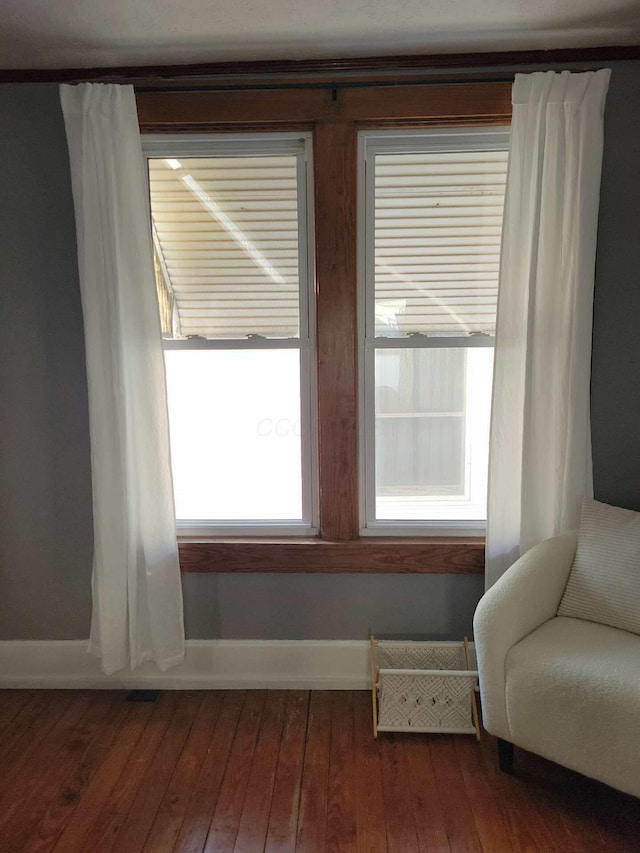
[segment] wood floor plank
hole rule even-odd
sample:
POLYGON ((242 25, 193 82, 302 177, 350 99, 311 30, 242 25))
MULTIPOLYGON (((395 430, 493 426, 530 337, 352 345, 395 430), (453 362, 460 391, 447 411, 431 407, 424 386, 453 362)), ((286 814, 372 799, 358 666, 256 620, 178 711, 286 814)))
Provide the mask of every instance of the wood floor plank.
POLYGON ((282 691, 269 691, 266 699, 242 812, 234 849, 238 853, 262 853, 265 847, 282 734, 283 729, 286 698, 282 691))
POLYGON ((355 853, 357 846, 356 804, 355 797, 354 713, 354 691, 335 691, 331 698, 331 735, 330 758, 327 801, 327 827, 325 837, 325 851, 344 851, 344 853, 355 853))
POLYGON ((551 765, 538 757, 525 752, 523 761, 519 762, 521 771, 524 767, 528 794, 536 803, 540 813, 544 818, 549 833, 558 847, 565 853, 578 853, 597 844, 599 832, 597 825, 591 825, 586 836, 576 827, 572 825, 565 803, 561 803, 562 793, 554 783, 554 773, 551 765))
POLYGON ((327 810, 327 798, 330 750, 330 693, 323 691, 313 691, 310 698, 307 731, 307 740, 304 761, 297 834, 296 849, 305 853, 320 853, 324 852, 327 810))
POLYGON ((12 779, 20 773, 20 768, 29 760, 29 756, 38 750, 40 743, 46 740, 50 731, 65 711, 79 694, 72 691, 53 691, 39 690, 34 692, 34 697, 23 709, 21 713, 12 719, 3 730, 0 739, 0 790, 4 790, 6 780, 12 779))
POLYGON ((248 691, 227 764, 221 788, 211 822, 203 853, 231 853, 234 847, 240 821, 259 729, 266 699, 266 691, 248 691))
POLYGON ((615 805, 623 800, 615 794, 610 805, 607 801, 613 791, 608 788, 523 750, 517 750, 517 763, 513 785, 526 785, 526 801, 536 805, 538 811, 544 818, 548 834, 552 836, 557 847, 565 853, 580 853, 585 850, 601 849, 611 853, 618 850, 628 853, 628 839, 631 834, 623 829, 628 809, 616 816, 615 805), (590 803, 592 807, 585 809, 585 803, 590 803))
POLYGON ((381 733, 377 742, 371 735, 369 696, 363 692, 162 692, 155 703, 126 703, 124 691, 36 691, 12 699, 0 743, 10 760, 10 772, 0 761, 0 853, 141 853, 203 853, 203 849, 236 852, 356 850, 360 853, 444 853, 481 850, 485 853, 633 853, 640 848, 640 801, 518 748, 513 776, 498 771, 495 740, 487 735, 480 746, 467 736, 381 733), (17 743, 7 745, 7 731, 16 733, 17 743))
POLYGON ((455 750, 455 735, 444 735, 437 734, 429 736, 428 743, 442 812, 444 818, 448 842, 452 853, 479 853, 482 848, 468 798, 467 798, 462 775, 455 750))
POLYGON ((132 807, 140 785, 167 730, 178 700, 178 694, 167 693, 161 695, 156 703, 135 703, 140 710, 138 727, 131 734, 138 737, 128 739, 126 754, 118 754, 117 759, 109 769, 111 773, 103 781, 102 798, 94 797, 87 817, 83 812, 72 820, 71 825, 75 832, 64 833, 55 849, 57 853, 75 853, 79 850, 90 850, 94 853, 106 853, 113 849, 114 843, 132 807))
POLYGON ((371 694, 367 691, 359 691, 354 698, 354 732, 357 845, 358 853, 383 853, 387 852, 386 828, 384 816, 384 799, 380 758, 377 740, 373 736, 371 709, 371 694))
POLYGON ((292 853, 295 849, 305 747, 309 701, 309 691, 287 691, 286 698, 285 721, 282 734, 265 847, 265 853, 292 853))
POLYGON ((113 843, 110 849, 116 852, 139 853, 143 848, 152 825, 169 783, 174 773, 180 756, 203 700, 202 692, 181 691, 178 696, 174 711, 168 722, 151 757, 139 763, 143 770, 128 812, 118 831, 114 836, 113 843))
POLYGON ((623 794, 593 780, 580 777, 579 784, 572 785, 573 780, 570 776, 562 782, 563 791, 572 788, 570 796, 572 802, 567 805, 567 812, 571 817, 572 826, 580 825, 580 833, 592 839, 588 850, 598 849, 605 850, 609 853, 629 853, 630 839, 634 839, 634 851, 639 848, 640 830, 640 799, 623 794))
POLYGON ((455 748, 467 798, 472 812, 476 829, 483 849, 492 851, 492 853, 513 853, 513 847, 506 817, 501 799, 496 794, 495 788, 490 784, 485 774, 480 746, 474 737, 461 736, 454 739, 455 748))
POLYGON ((419 846, 411 798, 407 795, 409 771, 406 759, 405 740, 415 736, 395 733, 380 733, 378 737, 383 783, 384 807, 388 849, 394 853, 414 853, 419 850, 419 846))
MULTIPOLYGON (((106 702, 106 718, 97 735, 87 748, 80 762, 62 782, 48 806, 43 819, 30 840, 25 840, 22 853, 47 853, 54 847, 64 828, 79 805, 87 788, 95 774, 102 765, 117 738, 121 735, 127 718, 128 708, 122 693, 114 692, 112 702, 106 702)), ((105 695, 105 701, 109 698, 105 695)))
POLYGON ((21 830, 23 830, 31 809, 46 804, 42 802, 41 795, 46 796, 47 786, 52 780, 52 773, 57 769, 56 765, 59 761, 64 772, 68 771, 65 759, 73 758, 73 749, 69 750, 69 742, 73 744, 73 740, 80 722, 96 703, 96 699, 91 693, 83 693, 71 702, 36 750, 29 750, 28 757, 22 765, 19 773, 14 772, 10 784, 5 787, 0 798, 0 835, 6 839, 16 838, 21 845, 21 830))
POLYGON ((405 739, 404 746, 409 785, 413 808, 414 818, 420 853, 449 853, 450 848, 447 836, 446 825, 440 802, 438 786, 432 764, 428 735, 417 735, 405 739))
POLYGON ((518 776, 503 773, 498 769, 495 739, 484 737, 481 746, 481 752, 486 776, 499 797, 503 807, 514 849, 523 853, 539 853, 541 848, 554 853, 560 849, 558 842, 553 836, 536 802, 537 794, 533 791, 526 793, 523 782, 518 776))
POLYGON ((173 850, 177 853, 201 853, 205 844, 210 824, 218 798, 232 746, 246 698, 246 691, 223 691, 222 696, 222 706, 202 765, 197 783, 186 812, 173 850))
POLYGON ((150 852, 173 849, 195 788, 220 711, 223 697, 218 691, 204 694, 196 717, 173 774, 160 805, 143 849, 150 852))
POLYGON ((2 734, 11 721, 15 718, 34 697, 34 691, 19 689, 4 689, 0 691, 0 743, 2 739, 2 734))
MULTIPOLYGON (((29 848, 33 839, 38 839, 40 825, 45 819, 51 805, 61 801, 71 803, 74 795, 70 785, 91 754, 94 743, 99 741, 113 718, 118 697, 115 692, 96 692, 92 696, 88 709, 80 720, 57 732, 53 729, 51 737, 38 754, 38 761, 41 771, 39 778, 33 781, 26 796, 21 799, 19 808, 11 821, 4 829, 4 833, 20 838, 22 851, 29 848)), ((49 849, 54 844, 49 841, 49 849)), ((57 839, 58 831, 53 841, 57 839)))
POLYGON ((76 809, 65 826, 53 849, 57 853, 75 853, 89 849, 89 839, 95 824, 103 810, 110 803, 115 786, 135 747, 145 730, 153 708, 150 704, 132 703, 125 712, 125 720, 117 741, 83 793, 81 807, 76 809))

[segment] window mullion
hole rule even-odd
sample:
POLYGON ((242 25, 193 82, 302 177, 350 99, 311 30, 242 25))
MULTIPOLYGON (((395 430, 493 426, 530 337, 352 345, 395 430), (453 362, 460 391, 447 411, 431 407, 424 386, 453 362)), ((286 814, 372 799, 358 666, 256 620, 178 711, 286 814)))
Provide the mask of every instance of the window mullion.
POLYGON ((323 537, 332 540, 356 539, 359 534, 358 501, 358 475, 357 292, 357 132, 353 122, 318 123, 315 130, 314 145, 318 373, 320 530, 323 537))

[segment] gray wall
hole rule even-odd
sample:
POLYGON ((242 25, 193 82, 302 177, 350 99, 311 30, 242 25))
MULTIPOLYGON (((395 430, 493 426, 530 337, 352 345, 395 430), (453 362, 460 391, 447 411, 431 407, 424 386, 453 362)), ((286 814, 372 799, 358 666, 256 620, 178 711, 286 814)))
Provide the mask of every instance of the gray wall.
MULTIPOLYGON (((70 639, 87 637, 89 628, 92 531, 88 426, 81 310, 77 276, 73 214, 65 138, 56 85, 0 85, 0 282, 2 296, 0 378, 1 422, 0 429, 0 639, 70 639)), ((640 235, 637 228, 640 192, 640 62, 615 63, 608 102, 595 303, 592 408, 596 497, 640 509, 640 334, 640 235)), ((220 574, 183 576, 187 633, 190 638, 364 639, 371 627, 379 633, 418 633, 440 638, 457 637, 470 631, 473 610, 483 588, 481 576, 220 574)))
POLYGON ((614 66, 606 108, 605 143, 597 251, 592 363, 592 430, 595 498, 640 511, 640 61, 614 66))
POLYGON ((55 86, 4 86, 0 86, 0 591, 0 638, 71 638, 87 636, 89 622, 92 533, 90 466, 83 332, 78 282, 73 208, 65 134, 55 86))

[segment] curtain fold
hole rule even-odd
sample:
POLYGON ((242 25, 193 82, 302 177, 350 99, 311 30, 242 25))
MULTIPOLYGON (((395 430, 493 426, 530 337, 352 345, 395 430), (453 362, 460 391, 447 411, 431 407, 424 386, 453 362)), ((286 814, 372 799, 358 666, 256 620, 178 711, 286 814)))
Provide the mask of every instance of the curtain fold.
POLYGON ((541 540, 578 526, 582 497, 593 495, 590 428, 590 368, 596 238, 603 144, 603 114, 610 73, 608 69, 588 73, 546 72, 516 75, 513 92, 513 115, 504 214, 498 304, 490 450, 486 575, 487 586, 491 586, 520 555, 541 540))
POLYGON ((144 168, 133 87, 99 84, 61 85, 60 90, 70 158, 75 211, 88 378, 94 521, 93 607, 90 649, 100 657, 104 673, 111 673, 152 659, 163 671, 184 659, 183 611, 174 512, 164 366, 154 275, 152 243, 144 168))

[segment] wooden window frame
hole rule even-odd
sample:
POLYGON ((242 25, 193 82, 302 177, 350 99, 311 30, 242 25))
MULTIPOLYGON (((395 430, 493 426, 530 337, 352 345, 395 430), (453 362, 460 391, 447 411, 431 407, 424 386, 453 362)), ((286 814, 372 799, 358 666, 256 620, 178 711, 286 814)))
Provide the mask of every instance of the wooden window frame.
POLYGON ((429 126, 502 125, 511 123, 511 86, 510 82, 414 85, 406 79, 394 85, 330 86, 323 88, 289 88, 194 91, 141 91, 136 94, 141 133, 218 132, 261 130, 313 131, 314 171, 318 425, 319 532, 315 539, 179 537, 181 569, 187 572, 344 572, 475 573, 484 571, 484 537, 359 537, 358 312, 357 252, 358 130, 429 126))

